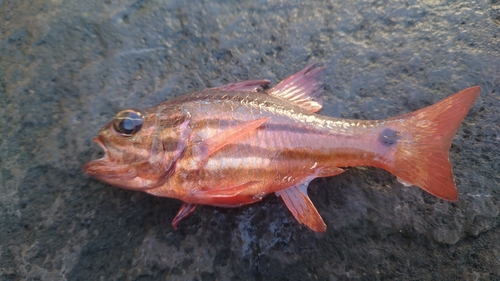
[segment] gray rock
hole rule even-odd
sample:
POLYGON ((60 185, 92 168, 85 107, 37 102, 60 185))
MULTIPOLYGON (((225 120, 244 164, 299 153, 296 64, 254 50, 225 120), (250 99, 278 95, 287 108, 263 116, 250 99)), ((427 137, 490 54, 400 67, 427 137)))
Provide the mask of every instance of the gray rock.
POLYGON ((375 280, 500 280, 499 210, 500 154, 500 39, 500 5, 495 1, 343 1, 268 1, 115 1, 0 1, 0 115, 0 280, 375 280), (259 203, 235 209, 200 207, 174 231, 170 224, 181 202, 112 187, 83 174, 82 165, 103 152, 91 141, 99 129, 124 107, 144 108, 185 93, 244 79, 269 79, 275 83, 314 61, 326 66, 323 115, 347 118, 376 119, 394 116, 427 106, 466 87, 478 84, 484 89, 455 136, 450 156, 460 196, 456 204, 439 200, 414 187, 404 187, 389 173, 375 168, 353 169, 337 177, 313 180, 308 192, 328 225, 327 233, 318 234, 297 223, 279 199, 272 194, 259 203))

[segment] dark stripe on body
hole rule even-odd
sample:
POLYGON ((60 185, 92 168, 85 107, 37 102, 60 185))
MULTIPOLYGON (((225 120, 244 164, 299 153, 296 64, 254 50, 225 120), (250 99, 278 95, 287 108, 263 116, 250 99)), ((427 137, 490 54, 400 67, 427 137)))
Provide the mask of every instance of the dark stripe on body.
MULTIPOLYGON (((317 129, 313 127, 306 127, 298 123, 294 125, 293 124, 273 123, 272 118, 262 125, 260 126, 269 131, 280 132, 290 132, 294 133, 314 135, 318 136, 319 135, 323 136, 328 135, 334 135, 326 133, 324 130, 317 129)), ((230 127, 235 125, 240 124, 245 122, 245 120, 234 120, 212 119, 205 119, 194 122, 191 127, 201 130, 208 127, 213 129, 230 127)))

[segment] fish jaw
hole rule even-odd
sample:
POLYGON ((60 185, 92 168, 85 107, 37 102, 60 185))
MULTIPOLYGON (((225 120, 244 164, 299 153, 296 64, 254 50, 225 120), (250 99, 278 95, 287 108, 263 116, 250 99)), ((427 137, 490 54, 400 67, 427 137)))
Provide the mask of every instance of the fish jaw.
POLYGON ((88 162, 83 168, 86 174, 101 180, 111 185, 126 189, 141 191, 147 191, 155 188, 162 184, 170 177, 172 164, 162 173, 158 171, 158 176, 151 176, 150 171, 157 171, 158 167, 157 167, 148 161, 142 161, 131 163, 122 163, 123 161, 120 150, 106 145, 105 138, 100 135, 93 140, 104 150, 104 155, 102 158, 88 162))
POLYGON ((118 163, 115 157, 113 157, 104 143, 98 136, 94 140, 103 150, 105 154, 102 158, 95 160, 89 162, 84 165, 84 169, 85 173, 91 176, 95 177, 108 183, 114 185, 123 186, 123 184, 116 184, 126 180, 131 180, 137 176, 136 172, 135 172, 131 166, 118 163))
POLYGON ((141 191, 146 191, 153 188, 157 186, 156 182, 139 177, 137 173, 133 167, 126 165, 113 165, 108 161, 102 159, 98 159, 90 162, 85 165, 84 168, 85 173, 109 184, 118 187, 125 189, 141 191))
POLYGON ((102 158, 89 162, 83 166, 85 173, 114 186, 126 189, 144 191, 156 187, 157 183, 155 180, 143 178, 139 176, 137 170, 134 165, 118 163, 119 157, 110 152, 100 137, 97 137, 93 140, 104 150, 105 154, 102 158))

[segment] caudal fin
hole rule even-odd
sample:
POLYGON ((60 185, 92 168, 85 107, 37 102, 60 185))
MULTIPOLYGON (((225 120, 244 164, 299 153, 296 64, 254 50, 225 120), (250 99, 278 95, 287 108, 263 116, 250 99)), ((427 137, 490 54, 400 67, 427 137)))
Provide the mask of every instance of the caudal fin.
POLYGON ((401 137, 394 152, 394 164, 388 170, 402 181, 419 187, 437 197, 456 202, 458 195, 449 160, 449 149, 457 129, 482 89, 478 86, 474 86, 450 96, 431 106, 388 120, 399 123, 401 137))

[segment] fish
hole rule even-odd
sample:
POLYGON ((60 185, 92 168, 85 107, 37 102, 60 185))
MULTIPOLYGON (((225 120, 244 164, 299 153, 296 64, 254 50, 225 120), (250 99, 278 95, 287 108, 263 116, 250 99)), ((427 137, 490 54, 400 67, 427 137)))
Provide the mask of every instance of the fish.
POLYGON ((215 87, 177 97, 141 111, 133 108, 124 109, 102 128, 94 140, 104 150, 104 156, 84 165, 85 173, 116 187, 144 192, 156 196, 174 198, 184 202, 171 224, 176 230, 179 222, 187 217, 200 205, 223 207, 238 207, 260 201, 268 194, 274 193, 281 198, 298 222, 317 232, 324 232, 328 228, 307 193, 308 184, 315 178, 336 176, 346 171, 349 167, 370 166, 383 169, 394 175, 403 184, 416 186, 441 199, 451 201, 459 200, 449 158, 449 150, 457 129, 481 91, 480 86, 473 86, 447 97, 433 105, 402 115, 381 120, 361 120, 334 118, 317 114, 323 105, 316 99, 324 93, 323 75, 325 67, 311 64, 272 87, 269 80, 248 80, 215 87))

